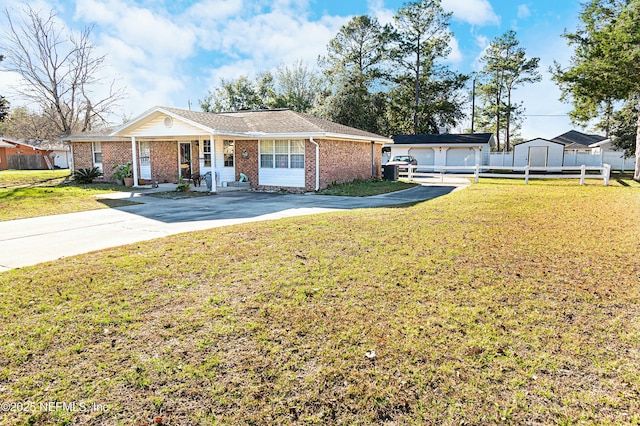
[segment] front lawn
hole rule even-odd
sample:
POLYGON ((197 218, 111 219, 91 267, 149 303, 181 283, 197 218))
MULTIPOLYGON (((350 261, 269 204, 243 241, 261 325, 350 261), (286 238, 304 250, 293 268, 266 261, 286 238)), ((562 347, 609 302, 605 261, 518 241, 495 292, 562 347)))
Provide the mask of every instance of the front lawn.
POLYGON ((299 217, 190 233, 0 273, 0 401, 10 403, 0 415, 2 425, 27 424, 200 424, 636 424, 640 421, 640 334, 639 189, 624 187, 482 183, 437 199, 402 208, 381 208, 299 217), (84 411, 45 404, 51 402, 84 404, 84 411), (20 411, 17 403, 33 403, 20 411))
POLYGON ((83 185, 76 185, 69 181, 70 175, 68 170, 29 170, 25 171, 14 170, 0 171, 0 221, 67 213, 135 204, 126 200, 100 200, 94 196, 116 191, 128 190, 122 186, 98 183, 83 185))
POLYGON ((399 191, 417 186, 417 184, 413 183, 397 181, 375 180, 356 180, 351 182, 338 184, 333 184, 324 189, 317 192, 320 195, 348 196, 357 197, 362 197, 378 195, 393 192, 399 191))

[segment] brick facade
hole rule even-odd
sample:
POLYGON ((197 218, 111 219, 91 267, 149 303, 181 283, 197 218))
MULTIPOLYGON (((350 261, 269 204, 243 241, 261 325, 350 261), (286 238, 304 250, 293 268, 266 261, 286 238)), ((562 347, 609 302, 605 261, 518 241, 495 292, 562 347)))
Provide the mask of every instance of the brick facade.
POLYGON ((314 191, 316 182, 316 147, 310 140, 306 140, 305 143, 305 191, 314 191))
POLYGON ((74 170, 93 167, 92 152, 92 142, 71 142, 71 147, 73 159, 74 170))
POLYGON ((132 161, 131 143, 129 142, 109 141, 111 142, 102 142, 101 147, 102 153, 102 157, 103 179, 107 181, 113 180, 114 167, 117 165, 125 164, 132 161))
POLYGON ((177 182, 178 168, 178 145, 176 141, 151 141, 150 146, 151 178, 158 181, 160 183, 172 182, 173 183, 177 182))
MULTIPOLYGON (((320 176, 319 189, 323 189, 333 183, 341 183, 348 182, 358 179, 367 180, 372 178, 372 142, 322 140, 314 140, 319 145, 320 163, 320 176)), ((245 172, 251 179, 251 188, 261 190, 276 190, 283 189, 293 192, 315 191, 316 181, 316 146, 309 140, 305 140, 305 187, 274 187, 255 184, 258 180, 258 154, 257 143, 253 142, 257 161, 250 162, 253 168, 249 170, 255 174, 255 179, 250 174, 245 172)), ((374 144, 373 148, 374 168, 374 178, 381 179, 381 167, 382 155, 381 144, 374 144)))
MULTIPOLYGON (((340 183, 349 182, 357 179, 366 180, 372 178, 372 142, 341 141, 329 140, 319 140, 320 150, 320 189, 323 189, 333 183, 340 183)), ((374 178, 380 178, 381 166, 381 158, 382 152, 380 144, 373 144, 374 170, 374 178)), ((313 182, 315 186, 315 163, 314 161, 313 182)), ((313 190, 314 186, 309 187, 307 182, 307 190, 313 190)))
POLYGON ((252 189, 261 189, 258 184, 258 168, 259 160, 258 141, 256 140, 249 141, 241 140, 237 140, 235 143, 235 149, 236 181, 239 181, 240 177, 240 173, 244 173, 249 179, 250 185, 252 189), (247 158, 243 158, 243 154, 246 150, 247 158))
MULTIPOLYGON (((321 139, 316 141, 320 148, 320 190, 331 184, 347 182, 357 179, 369 180, 372 176, 372 142, 343 141, 321 139)), ((235 179, 240 180, 240 173, 247 175, 252 189, 259 190, 272 190, 285 189, 293 192, 314 191, 316 182, 316 146, 308 140, 305 141, 305 188, 289 187, 272 187, 259 185, 259 145, 257 140, 235 140, 235 179), (243 158, 243 152, 247 152, 247 158, 243 158)), ((179 147, 177 141, 151 141, 150 146, 151 178, 161 183, 168 182, 177 183, 179 147)), ((113 166, 131 161, 131 142, 102 141, 102 151, 104 180, 112 180, 113 166)), ((73 158, 76 169, 92 167, 92 144, 88 142, 73 142, 73 158)), ((381 144, 373 144, 375 177, 380 179, 381 161, 381 144)), ((195 142, 191 142, 192 164, 192 173, 199 172, 199 148, 195 142)))

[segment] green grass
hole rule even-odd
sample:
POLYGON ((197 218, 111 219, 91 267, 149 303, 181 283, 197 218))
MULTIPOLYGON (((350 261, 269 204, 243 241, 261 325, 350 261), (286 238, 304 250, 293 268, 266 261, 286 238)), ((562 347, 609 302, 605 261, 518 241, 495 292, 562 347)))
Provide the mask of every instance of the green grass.
POLYGON ((347 196, 358 197, 362 197, 378 195, 402 190, 412 188, 418 184, 398 181, 372 180, 356 180, 351 182, 338 184, 333 184, 323 190, 316 192, 321 195, 347 196))
POLYGON ((136 204, 126 200, 108 200, 96 198, 96 195, 126 190, 124 187, 105 183, 96 183, 84 185, 76 185, 69 182, 70 175, 68 170, 30 170, 25 171, 9 170, 0 172, 0 221, 10 220, 107 208, 136 204))
POLYGON ((404 208, 381 208, 310 216, 196 232, 89 254, 0 274, 0 402, 82 401, 108 405, 108 412, 33 411, 0 413, 1 424, 150 424, 157 415, 166 424, 584 424, 638 424, 640 420, 640 334, 639 189, 620 186, 505 183, 479 184, 443 197, 404 208))
MULTIPOLYGON (((609 186, 617 187, 640 188, 640 182, 633 180, 633 172, 628 172, 611 171, 609 186)), ((548 186, 580 186, 580 179, 574 178, 572 179, 529 179, 529 185, 548 186)), ((516 178, 480 178, 479 181, 484 184, 491 185, 517 185, 524 184, 524 176, 516 178)), ((589 178, 588 175, 585 179, 585 186, 601 186, 605 184, 602 178, 589 178)))
POLYGON ((63 183, 65 180, 70 179, 71 175, 69 169, 58 169, 56 170, 6 170, 0 171, 0 188, 12 188, 26 186, 46 185, 51 186, 63 183))

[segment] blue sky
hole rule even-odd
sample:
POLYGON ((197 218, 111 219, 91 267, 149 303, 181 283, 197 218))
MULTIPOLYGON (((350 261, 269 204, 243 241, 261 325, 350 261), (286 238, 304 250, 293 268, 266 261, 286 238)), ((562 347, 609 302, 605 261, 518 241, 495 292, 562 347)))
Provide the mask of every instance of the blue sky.
MULTIPOLYGON (((135 116, 157 105, 198 109, 198 101, 223 78, 235 78, 302 61, 311 67, 316 67, 317 57, 325 53, 326 44, 351 17, 361 14, 375 15, 382 23, 390 22, 394 14, 406 2, 397 0, 141 0, 36 0, 28 3, 35 8, 46 10, 54 8, 64 24, 74 30, 93 24, 94 43, 101 53, 107 54, 106 76, 117 78, 120 84, 126 87, 127 97, 121 104, 120 113, 114 120, 135 116)), ((454 34, 452 53, 446 61, 452 69, 467 73, 479 70, 478 59, 492 38, 511 29, 515 30, 522 45, 530 56, 540 57, 543 82, 515 90, 515 99, 524 101, 528 116, 521 135, 527 139, 537 137, 551 138, 573 128, 566 115, 571 106, 558 102, 559 91, 549 77, 548 69, 555 59, 566 66, 572 54, 561 35, 565 29, 574 30, 578 22, 580 0, 442 0, 443 8, 453 13, 451 28, 454 34)), ((13 105, 20 105, 24 102, 11 95, 10 87, 18 81, 17 76, 0 72, 0 92, 9 98, 13 105)), ((20 4, 15 0, 7 0, 6 4, 10 12, 20 4)), ((470 124, 462 123, 458 131, 470 124)))

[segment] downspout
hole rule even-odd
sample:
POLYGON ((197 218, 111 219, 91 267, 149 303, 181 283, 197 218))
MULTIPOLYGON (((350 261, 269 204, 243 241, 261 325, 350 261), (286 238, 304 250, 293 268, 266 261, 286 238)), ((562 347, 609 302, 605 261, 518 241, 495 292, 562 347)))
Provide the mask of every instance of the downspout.
POLYGON ((375 179, 376 178, 375 167, 375 161, 374 148, 375 142, 373 141, 371 141, 371 170, 372 176, 371 174, 372 179, 375 179))
POLYGON ((320 175, 319 154, 319 145, 318 143, 314 141, 313 136, 310 136, 310 142, 314 144, 315 146, 315 163, 316 167, 315 176, 315 191, 319 191, 320 181, 320 175))
POLYGON ((215 139, 213 134, 210 134, 209 137, 211 149, 211 172, 212 184, 210 192, 213 193, 217 193, 216 172, 216 165, 215 160, 216 156, 215 143, 215 139))
POLYGON ((136 141, 135 136, 131 136, 132 150, 132 158, 133 180, 133 186, 136 187, 139 185, 138 172, 137 158, 136 141))
POLYGON ((67 163, 72 174, 75 172, 75 162, 73 161, 74 155, 73 147, 73 143, 69 142, 71 160, 70 162, 68 158, 67 161, 67 163))

